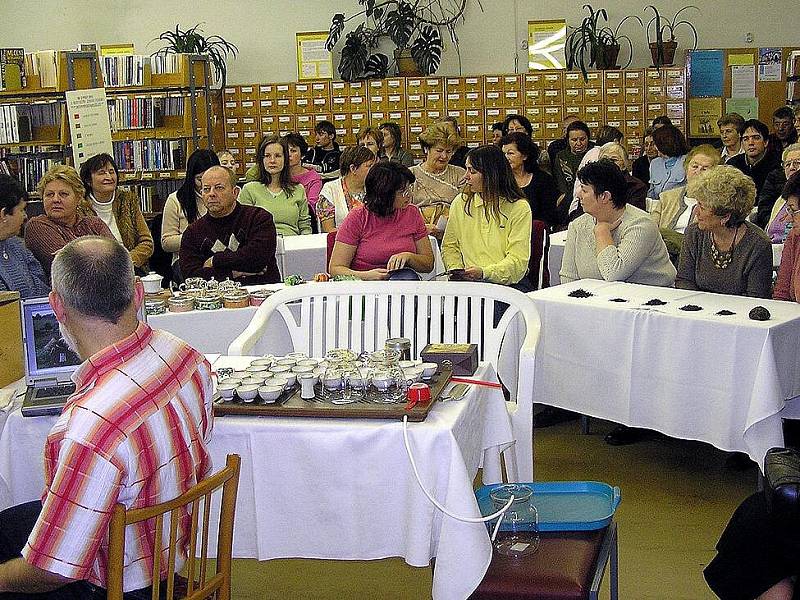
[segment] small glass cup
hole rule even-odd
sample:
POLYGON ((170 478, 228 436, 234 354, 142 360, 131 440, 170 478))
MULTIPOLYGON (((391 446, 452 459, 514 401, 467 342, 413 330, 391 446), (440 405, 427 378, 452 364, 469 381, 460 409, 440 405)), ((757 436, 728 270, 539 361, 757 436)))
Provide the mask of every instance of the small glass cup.
MULTIPOLYGON (((507 511, 502 515, 494 546, 498 553, 511 557, 516 558, 531 554, 538 549, 540 542, 538 518, 538 512, 533 503, 533 489, 529 486, 518 484, 504 484, 496 487, 489 493, 494 512, 498 511, 508 504, 513 499, 507 511)), ((493 532, 497 523, 493 521, 490 526, 493 532)))

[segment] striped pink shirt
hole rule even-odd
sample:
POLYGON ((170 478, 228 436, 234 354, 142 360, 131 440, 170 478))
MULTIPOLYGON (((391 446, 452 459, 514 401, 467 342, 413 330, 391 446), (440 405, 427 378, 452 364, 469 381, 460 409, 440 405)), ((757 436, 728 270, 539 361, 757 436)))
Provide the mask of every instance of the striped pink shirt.
MULTIPOLYGON (((30 564, 45 570, 105 587, 108 545, 108 526, 113 505, 119 501, 131 509, 149 506, 178 497, 211 472, 211 461, 207 448, 213 425, 211 409, 212 390, 210 366, 203 356, 177 338, 141 323, 132 335, 88 358, 72 376, 77 388, 47 438, 44 454, 45 488, 42 499, 43 509, 22 553, 30 564)), ((126 531, 124 582, 125 592, 150 586, 155 524, 153 519, 130 527, 126 531)), ((190 522, 189 514, 182 515, 177 534, 183 551, 179 564, 185 560, 190 522)), ((164 533, 168 537, 169 519, 164 518, 164 533)), ((166 568, 166 550, 161 563, 166 568)))

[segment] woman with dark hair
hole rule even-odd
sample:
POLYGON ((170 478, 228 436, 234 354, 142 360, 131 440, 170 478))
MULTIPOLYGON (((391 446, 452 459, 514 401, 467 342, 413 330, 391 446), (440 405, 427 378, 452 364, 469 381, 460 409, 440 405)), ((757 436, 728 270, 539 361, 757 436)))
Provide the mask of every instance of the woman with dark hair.
POLYGON ((412 155, 402 147, 402 134, 399 126, 393 122, 385 122, 380 125, 379 129, 383 134, 383 150, 379 158, 402 164, 403 166, 410 167, 414 165, 414 159, 412 155))
POLYGON ((114 236, 129 252, 133 263, 138 272, 147 272, 147 262, 153 253, 154 247, 152 235, 142 214, 138 197, 134 192, 118 189, 118 167, 113 157, 104 152, 91 157, 80 167, 80 177, 87 193, 78 205, 78 213, 87 216, 98 216, 109 228, 114 236))
POLYGON ((585 154, 594 145, 590 140, 590 131, 587 125, 581 121, 573 121, 567 127, 566 133, 567 147, 558 153, 553 168, 553 174, 560 193, 565 195, 566 206, 570 205, 577 171, 585 154))
POLYGON ((342 152, 340 162, 340 171, 341 175, 338 179, 324 183, 316 208, 316 213, 322 232, 331 232, 338 228, 352 208, 363 203, 366 176, 376 161, 374 154, 367 148, 363 146, 349 146, 342 152))
POLYGON ((663 192, 686 184, 686 175, 684 165, 686 155, 689 149, 685 137, 681 131, 673 125, 664 125, 653 130, 653 140, 659 155, 650 162, 650 176, 648 198, 658 199, 659 195, 663 192))
POLYGON ((642 148, 640 156, 633 161, 632 170, 632 175, 644 183, 649 186, 650 176, 650 164, 652 160, 658 156, 658 152, 653 141, 653 134, 654 130, 652 127, 648 127, 645 132, 642 142, 642 148))
POLYGON ((376 164, 370 169, 365 182, 366 193, 363 206, 354 207, 347 215, 337 233, 329 268, 331 275, 350 275, 366 280, 383 280, 390 279, 394 270, 411 269, 417 272, 431 272, 434 264, 432 247, 419 209, 411 203, 414 176, 408 168, 396 163, 385 161, 376 164))
POLYGON ((41 265, 30 251, 25 246, 19 234, 26 217, 27 194, 21 183, 10 175, 0 174, 0 291, 5 290, 18 291, 23 299, 46 296, 49 292, 46 275, 41 265))
MULTIPOLYGON (((322 188, 322 182, 320 174, 314 170, 307 168, 302 165, 302 157, 308 152, 308 145, 305 139, 298 133, 291 132, 284 136, 284 140, 288 146, 288 155, 290 170, 290 174, 293 182, 301 184, 305 191, 309 207, 309 212, 313 215, 315 211, 320 192, 322 188)), ((316 221, 312 218, 312 230, 316 221)))
POLYGON ((289 152, 289 144, 276 136, 268 136, 260 143, 256 156, 259 169, 259 180, 244 184, 237 200, 244 205, 258 206, 270 212, 273 218, 277 233, 286 236, 312 234, 311 218, 304 188, 293 181, 290 173, 289 152))
POLYGON ((791 230, 787 236, 781 257, 781 261, 773 294, 773 299, 800 302, 800 170, 789 178, 783 189, 782 196, 785 200, 785 219, 792 224, 791 230))
POLYGON ((164 252, 172 252, 172 268, 176 278, 180 281, 179 265, 178 261, 181 242, 183 234, 189 225, 207 213, 201 190, 201 181, 203 173, 212 166, 220 165, 219 156, 209 149, 198 149, 191 154, 187 162, 186 174, 181 186, 167 197, 162 214, 161 243, 164 252))
POLYGON ((504 126, 504 122, 496 122, 492 125, 491 136, 491 143, 500 146, 502 137, 505 135, 504 126))
POLYGON ((532 218, 543 221, 550 227, 556 223, 556 202, 558 193, 554 179, 538 167, 539 148, 526 133, 515 132, 503 136, 500 143, 503 152, 510 165, 514 179, 526 197, 531 208, 532 218))
POLYGON ((531 291, 531 286, 526 276, 530 257, 532 220, 529 202, 519 202, 526 198, 516 181, 508 161, 496 145, 483 145, 469 152, 466 162, 467 169, 465 190, 452 203, 442 246, 442 255, 446 269, 464 269, 464 278, 476 281, 486 281, 515 287, 523 291, 531 291))
POLYGON ((503 130, 504 134, 515 133, 526 133, 529 137, 532 136, 533 130, 532 124, 528 118, 522 115, 516 114, 512 114, 507 116, 503 122, 503 130))
POLYGON ((731 165, 717 165, 690 182, 686 194, 696 200, 695 221, 686 227, 680 254, 676 287, 725 294, 765 298, 772 297, 772 250, 770 241, 764 231, 746 220, 753 206, 756 192, 753 180, 731 165))
POLYGON ((357 136, 358 145, 366 147, 372 151, 377 160, 383 154, 384 142, 384 134, 380 129, 370 126, 362 127, 357 136))

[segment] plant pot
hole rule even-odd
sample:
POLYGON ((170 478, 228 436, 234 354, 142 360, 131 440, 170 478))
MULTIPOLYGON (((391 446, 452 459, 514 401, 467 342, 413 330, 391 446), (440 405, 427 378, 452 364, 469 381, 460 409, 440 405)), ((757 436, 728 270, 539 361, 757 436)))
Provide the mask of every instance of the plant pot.
POLYGON ((658 42, 650 42, 649 45, 653 62, 653 66, 657 67, 664 66, 672 66, 674 63, 674 58, 677 46, 677 41, 665 41, 661 43, 662 51, 662 56, 659 58, 659 46, 658 42))
POLYGON ((396 63, 398 76, 409 77, 421 76, 422 74, 419 69, 411 54, 411 50, 407 48, 402 50, 398 49, 394 51, 394 55, 396 63))
POLYGON ((616 69, 620 68, 617 62, 620 50, 620 44, 614 44, 612 45, 604 45, 598 46, 598 52, 596 64, 597 68, 601 70, 616 69))

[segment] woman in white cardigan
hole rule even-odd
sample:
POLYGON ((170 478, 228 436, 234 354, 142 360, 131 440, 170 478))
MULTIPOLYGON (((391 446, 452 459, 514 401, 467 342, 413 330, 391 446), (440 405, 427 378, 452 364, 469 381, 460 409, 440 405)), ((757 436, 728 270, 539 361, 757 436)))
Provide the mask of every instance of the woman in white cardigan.
POLYGON ((345 149, 342 153, 340 161, 340 171, 341 175, 338 179, 325 183, 321 190, 316 206, 316 212, 320 225, 320 232, 328 233, 337 229, 352 208, 363 203, 365 190, 364 183, 369 170, 376 163, 376 158, 373 152, 364 146, 353 146, 345 149))

